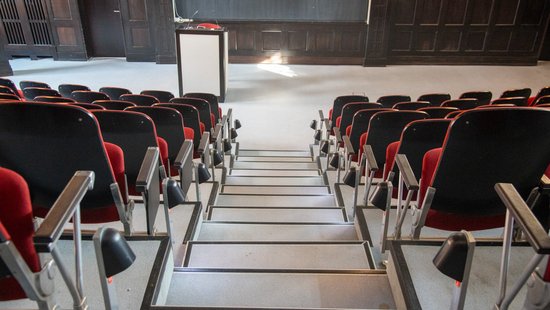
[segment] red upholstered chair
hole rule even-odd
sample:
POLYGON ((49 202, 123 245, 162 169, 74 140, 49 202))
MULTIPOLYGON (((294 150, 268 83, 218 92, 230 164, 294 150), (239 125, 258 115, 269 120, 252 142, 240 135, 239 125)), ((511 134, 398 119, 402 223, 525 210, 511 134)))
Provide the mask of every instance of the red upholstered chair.
POLYGON ((63 97, 70 98, 71 98, 71 93, 74 91, 90 91, 90 88, 84 85, 74 84, 61 84, 57 87, 59 92, 63 97))
POLYGON ((216 121, 215 116, 212 112, 210 104, 206 100, 198 98, 186 97, 182 97, 180 98, 174 98, 170 100, 170 103, 173 103, 190 105, 196 108, 199 114, 200 121, 204 124, 206 130, 210 132, 214 127, 215 121, 216 121))
POLYGON ((43 82, 35 81, 24 80, 19 82, 20 88, 22 90, 29 87, 44 88, 52 88, 48 84, 43 82))
POLYGON ((418 110, 422 108, 430 107, 431 103, 427 101, 418 101, 414 102, 401 102, 396 104, 391 108, 398 110, 407 110, 411 111, 418 110))
POLYGON ((443 102, 451 99, 451 98, 450 94, 446 93, 432 93, 430 94, 425 94, 418 97, 417 101, 425 101, 430 102, 432 106, 440 106, 443 102))
POLYGON ((201 137, 205 129, 204 125, 201 121, 199 117, 199 113, 197 109, 193 106, 184 104, 170 103, 162 103, 154 105, 156 107, 165 107, 172 108, 178 111, 182 115, 184 122, 186 128, 191 128, 193 131, 193 143, 195 154, 195 158, 198 158, 198 153, 196 152, 200 143, 201 137))
POLYGON ((507 97, 503 98, 498 98, 492 101, 490 105, 500 105, 504 104, 518 106, 527 106, 528 104, 528 97, 507 97))
MULTIPOLYGON (((64 266, 64 262, 60 259, 59 252, 55 245, 62 232, 62 228, 72 217, 86 191, 93 186, 93 172, 78 172, 70 179, 69 183, 60 196, 65 198, 55 202, 52 208, 52 213, 44 220, 35 234, 33 216, 33 207, 28 185, 23 177, 14 171, 0 167, 0 301, 28 298, 37 302, 39 309, 53 309, 57 306, 55 302, 55 295, 53 262, 40 262, 39 252, 50 252, 57 266, 64 266)), ((75 291, 79 291, 75 286, 71 276, 67 275, 71 281, 64 283, 75 291)), ((80 305, 83 300, 77 299, 73 303, 80 305)), ((77 246, 76 251, 80 254, 81 249, 77 246)), ((59 270, 63 273, 63 269, 59 270)))
POLYGON ((17 95, 18 97, 23 98, 22 91, 18 89, 17 88, 15 84, 10 79, 4 78, 0 78, 0 86, 4 86, 10 88, 13 92, 13 93, 17 95))
POLYGON ((388 96, 384 96, 377 98, 379 99, 375 102, 381 103, 382 107, 388 108, 392 108, 395 104, 402 102, 409 102, 411 101, 411 97, 406 95, 386 95, 388 96))
POLYGON ((131 215, 134 203, 128 199, 125 180, 124 155, 121 148, 113 144, 104 142, 96 118, 86 110, 76 106, 64 104, 30 102, 0 103, 0 166, 17 171, 26 179, 31 190, 34 216, 45 217, 53 203, 76 170, 95 171, 95 186, 86 196, 81 204, 81 215, 82 223, 101 223, 119 221, 123 223, 127 235, 131 232, 131 215))
POLYGON ((174 94, 168 91, 158 90, 144 90, 139 94, 143 95, 147 95, 155 97, 158 101, 162 103, 166 103, 170 102, 170 99, 175 98, 174 94))
POLYGON ((382 108, 381 104, 377 103, 359 102, 353 102, 345 105, 342 110, 341 115, 337 119, 336 123, 332 126, 340 128, 340 133, 343 135, 347 134, 348 128, 352 124, 353 118, 356 112, 361 110, 368 109, 378 109, 382 108))
POLYGON ((118 87, 112 87, 108 86, 110 87, 100 87, 99 92, 105 93, 112 100, 119 100, 120 96, 126 94, 132 94, 132 93, 129 89, 118 87))
POLYGON ((519 89, 512 89, 504 91, 501 95, 500 98, 504 98, 521 97, 526 98, 526 99, 530 97, 532 92, 530 88, 523 88, 519 89))
POLYGON ((424 108, 420 108, 419 111, 427 112, 430 116, 430 118, 445 118, 449 113, 453 112, 458 111, 458 108, 454 107, 428 107, 424 108))
POLYGON ((107 110, 102 106, 91 103, 70 103, 71 105, 80 107, 85 109, 89 111, 102 110, 107 110))
POLYGON ((18 96, 13 94, 1 93, 0 94, 0 100, 14 100, 19 101, 22 99, 18 96))
POLYGON ((353 117, 352 124, 346 128, 346 132, 345 135, 349 136, 351 144, 353 148, 355 155, 350 159, 356 162, 362 153, 360 149, 360 136, 367 132, 372 116, 379 112, 386 111, 392 111, 392 109, 382 108, 375 108, 373 109, 366 109, 360 110, 355 113, 353 117))
POLYGON ((532 106, 539 106, 541 105, 550 103, 550 95, 545 95, 547 96, 542 96, 536 99, 532 104, 532 106))
POLYGON ((151 106, 155 104, 160 102, 158 99, 152 96, 147 95, 129 94, 124 94, 119 97, 119 100, 126 101, 134 103, 138 106, 151 106))
POLYGON ((103 107, 108 110, 119 110, 121 111, 127 108, 136 106, 136 104, 131 102, 118 100, 97 100, 92 103, 103 107))
POLYGON ((23 89, 23 93, 26 100, 32 100, 36 97, 41 96, 62 97, 60 93, 57 91, 53 89, 48 88, 30 87, 26 87, 28 88, 23 89))
POLYGON ((215 121, 213 125, 214 125, 221 120, 222 116, 222 110, 220 106, 219 105, 218 97, 216 95, 209 93, 204 93, 194 92, 192 93, 188 93, 184 94, 184 97, 188 97, 202 99, 207 101, 210 105, 211 111, 214 115, 215 117, 215 121))
POLYGON ((0 86, 0 94, 6 94, 17 95, 17 93, 13 91, 10 87, 4 86, 0 86))
POLYGON ((80 103, 91 103, 98 100, 109 100, 109 98, 105 93, 92 91, 73 91, 71 94, 71 98, 80 103))
MULTIPOLYGON (((452 121, 442 147, 430 150, 424 155, 419 190, 419 206, 413 206, 413 218, 412 237, 419 238, 423 226, 446 230, 481 230, 500 227, 504 225, 505 210, 493 188, 496 183, 501 182, 513 183, 523 198, 527 198, 533 189, 538 187, 541 177, 547 168, 550 155, 550 140, 547 135, 550 130, 550 110, 518 107, 514 108, 476 109, 463 112, 452 121), (535 152, 532 146, 537 146, 535 152)), ((415 180, 408 179, 408 184, 417 184, 415 180)), ((411 170, 406 175, 414 175, 411 170)))
POLYGON ((470 98, 477 99, 479 103, 479 105, 485 105, 490 104, 490 102, 492 98, 492 93, 489 91, 470 91, 464 93, 460 95, 459 99, 465 99, 470 98))
POLYGON ((336 127, 337 118, 341 116, 342 108, 347 104, 353 102, 369 102, 369 98, 367 96, 355 95, 345 95, 343 96, 339 96, 334 99, 332 108, 330 109, 328 114, 328 118, 331 122, 333 127, 336 127))
POLYGON ((483 103, 486 101, 479 101, 478 99, 474 98, 464 98, 462 99, 458 99, 450 100, 446 101, 441 104, 441 107, 454 107, 459 109, 460 110, 466 110, 473 109, 481 105, 491 104, 489 100, 487 103, 483 103))
POLYGON ((40 102, 60 103, 76 103, 74 99, 62 97, 48 96, 38 96, 33 99, 33 101, 40 102))

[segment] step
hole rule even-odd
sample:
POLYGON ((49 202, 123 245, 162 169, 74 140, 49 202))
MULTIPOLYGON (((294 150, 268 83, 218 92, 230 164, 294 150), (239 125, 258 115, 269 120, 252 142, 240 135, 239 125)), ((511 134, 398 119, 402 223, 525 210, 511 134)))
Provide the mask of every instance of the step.
POLYGON ((291 157, 259 156, 238 156, 237 159, 238 162, 293 162, 312 163, 314 162, 312 158, 313 157, 291 157))
POLYGON ((242 308, 249 307, 284 308, 322 308, 387 309, 396 308, 393 299, 387 276, 377 271, 372 271, 360 273, 278 273, 262 272, 181 272, 174 272, 168 293, 166 305, 175 306, 200 307, 229 307, 242 308))
POLYGON ((332 207, 337 205, 333 195, 302 196, 294 195, 250 195, 228 194, 219 194, 214 205, 231 206, 292 206, 315 207, 332 207))
POLYGON ((206 221, 202 223, 201 229, 196 240, 209 241, 344 241, 359 240, 353 224, 321 224, 311 223, 289 224, 270 224, 247 223, 229 223, 206 221))
POLYGON ((296 150, 248 150, 240 149, 238 153, 238 157, 245 156, 254 156, 263 157, 261 156, 270 157, 306 157, 311 158, 312 156, 310 151, 296 150))
POLYGON ((209 219, 213 221, 236 222, 301 222, 328 223, 343 222, 345 221, 343 209, 339 208, 262 208, 255 208, 215 207, 215 206, 210 209, 209 219))
POLYGON ((256 169, 252 170, 246 169, 231 169, 228 175, 235 176, 319 176, 320 174, 319 170, 262 170, 256 169))
POLYGON ((260 244, 254 243, 209 243, 191 242, 188 247, 188 255, 183 267, 203 268, 263 269, 326 269, 331 270, 354 269, 371 269, 367 257, 367 245, 359 242, 355 243, 319 243, 311 244, 289 243, 282 244, 264 243, 260 244))
POLYGON ((224 185, 221 190, 221 193, 236 194, 271 194, 275 195, 280 194, 286 194, 290 195, 295 194, 311 195, 316 194, 329 194, 329 186, 302 186, 298 187, 284 186, 248 186, 228 185, 224 185))
POLYGON ((229 185, 240 185, 244 186, 253 185, 262 185, 266 186, 273 185, 301 186, 321 186, 326 185, 323 178, 321 176, 315 177, 262 177, 240 176, 227 176, 224 184, 229 185))
POLYGON ((318 167, 317 163, 313 162, 309 162, 305 163, 301 162, 254 162, 234 161, 232 168, 235 169, 266 169, 277 170, 275 169, 282 170, 297 170, 312 169, 316 170, 318 167))

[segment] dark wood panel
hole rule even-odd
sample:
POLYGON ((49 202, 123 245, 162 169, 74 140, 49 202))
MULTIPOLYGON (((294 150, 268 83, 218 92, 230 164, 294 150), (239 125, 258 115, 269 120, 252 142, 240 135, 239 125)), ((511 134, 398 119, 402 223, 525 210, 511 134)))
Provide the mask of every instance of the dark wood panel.
POLYGON ((13 72, 10 64, 6 55, 4 51, 4 45, 0 43, 0 76, 9 76, 13 75, 13 72))
POLYGON ((123 26, 125 37, 125 43, 126 57, 127 61, 156 61, 156 46, 152 35, 155 31, 149 13, 158 9, 159 2, 156 0, 120 0, 120 7, 123 26))
POLYGON ((174 34, 175 30, 172 1, 170 0, 158 0, 150 3, 149 11, 151 19, 149 24, 153 31, 150 33, 154 33, 156 54, 156 63, 161 64, 176 63, 176 53, 175 38, 174 34))
POLYGON ((88 54, 92 57, 125 57, 125 52, 124 35, 121 18, 119 4, 119 0, 80 0, 85 37, 88 54))
POLYGON ((57 56, 59 60, 86 60, 88 56, 85 43, 79 4, 77 0, 48 0, 47 4, 50 17, 50 24, 53 30, 53 35, 57 52, 57 56))

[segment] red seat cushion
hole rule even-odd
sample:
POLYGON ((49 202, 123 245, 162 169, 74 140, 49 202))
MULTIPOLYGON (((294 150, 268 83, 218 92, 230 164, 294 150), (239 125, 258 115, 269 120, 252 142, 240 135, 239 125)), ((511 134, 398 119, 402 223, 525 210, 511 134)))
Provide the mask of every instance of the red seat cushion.
POLYGON ((342 117, 340 116, 338 116, 336 120, 336 127, 340 127, 342 117))
POLYGON ((385 181, 388 177, 390 170, 391 172, 394 164, 396 154, 398 149, 399 149, 400 141, 396 141, 389 144, 386 150, 386 161, 385 159, 386 164, 386 168, 383 177, 385 181))
POLYGON ((332 119, 333 109, 331 108, 328 113, 328 118, 329 120, 332 119))
MULTIPOLYGON (((18 174, 10 170, 4 168, 0 168, 0 230, 9 237, 29 267, 31 271, 36 272, 40 270, 40 265, 39 258, 35 250, 32 239, 34 231, 32 208, 28 186, 24 179, 18 174)), ((0 300, 9 300, 26 298, 26 294, 20 286, 15 278, 11 277, 0 279, 0 300)))
POLYGON ((162 137, 157 137, 157 143, 159 147, 159 151, 161 160, 166 170, 167 167, 168 169, 168 144, 165 139, 161 138, 162 137))
POLYGON ((534 97, 529 97, 528 100, 528 106, 532 106, 534 104, 536 97, 537 96, 532 96, 534 97))
POLYGON ((187 139, 192 140, 194 137, 194 131, 193 129, 188 127, 184 127, 184 136, 187 141, 187 139))
POLYGON ((202 137, 202 133, 203 134, 205 130, 205 126, 203 122, 200 122, 200 132, 202 137))
POLYGON ((211 122, 212 126, 215 126, 216 125, 216 121, 215 116, 213 113, 210 113, 211 122))

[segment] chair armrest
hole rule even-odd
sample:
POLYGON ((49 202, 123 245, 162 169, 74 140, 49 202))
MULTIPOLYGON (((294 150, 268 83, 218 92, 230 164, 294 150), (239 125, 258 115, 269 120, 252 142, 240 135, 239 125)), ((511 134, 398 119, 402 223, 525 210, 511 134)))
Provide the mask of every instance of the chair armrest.
POLYGON ((407 188, 407 190, 417 190, 419 189, 419 185, 417 180, 408 161, 407 157, 403 154, 397 154, 395 159, 399 170, 402 176, 404 181, 407 188))
POLYGON ((191 151, 192 153, 193 147, 193 140, 189 139, 185 140, 180 149, 175 159, 174 160, 174 166, 179 168, 183 166, 186 158, 191 151))
POLYGON ((201 138, 198 148, 197 152, 202 155, 204 152, 208 147, 210 139, 210 133, 206 132, 204 132, 201 138))
POLYGON ((512 184, 506 183, 497 183, 495 186, 495 190, 503 202, 507 209, 521 228, 530 244, 538 254, 550 254, 550 238, 540 223, 512 184))
POLYGON ((146 153, 136 180, 136 190, 142 193, 146 191, 151 183, 155 174, 158 170, 160 157, 160 153, 158 147, 149 147, 146 153))
POLYGON ((50 252, 53 248, 53 243, 57 241, 63 232, 65 224, 71 219, 77 207, 79 207, 82 200, 87 191, 93 189, 95 175, 93 171, 77 171, 70 180, 62 192, 54 203, 51 209, 38 229, 33 238, 37 252, 50 252))
POLYGON ((339 127, 334 127, 334 131, 333 129, 336 139, 337 143, 341 143, 343 141, 339 127))
POLYGON ((355 152, 352 145, 350 140, 348 136, 344 135, 343 138, 345 150, 347 153, 347 154, 351 155, 355 154, 355 152))
POLYGON ((177 155, 175 159, 174 165, 179 169, 180 173, 180 181, 181 187, 186 193, 192 182, 193 170, 193 144, 192 140, 185 140, 177 155))
POLYGON ((373 172, 378 170, 378 166, 376 160, 376 159, 371 146, 369 145, 364 145, 363 149, 368 167, 369 167, 369 171, 373 172))
POLYGON ((323 111, 322 110, 318 110, 320 120, 322 121, 325 120, 323 111))
POLYGON ((160 153, 157 147, 149 147, 142 163, 136 182, 136 190, 142 193, 145 206, 146 213, 147 233, 150 235, 154 233, 154 225, 160 203, 160 170, 159 165, 160 157, 160 153))
POLYGON ((213 143, 217 142, 219 138, 220 140, 221 138, 222 131, 223 127, 222 124, 217 124, 215 127, 213 132, 210 138, 210 142, 213 143))
POLYGON ((543 175, 541 179, 539 188, 540 188, 541 193, 546 194, 550 193, 550 179, 548 176, 544 175, 543 175))

